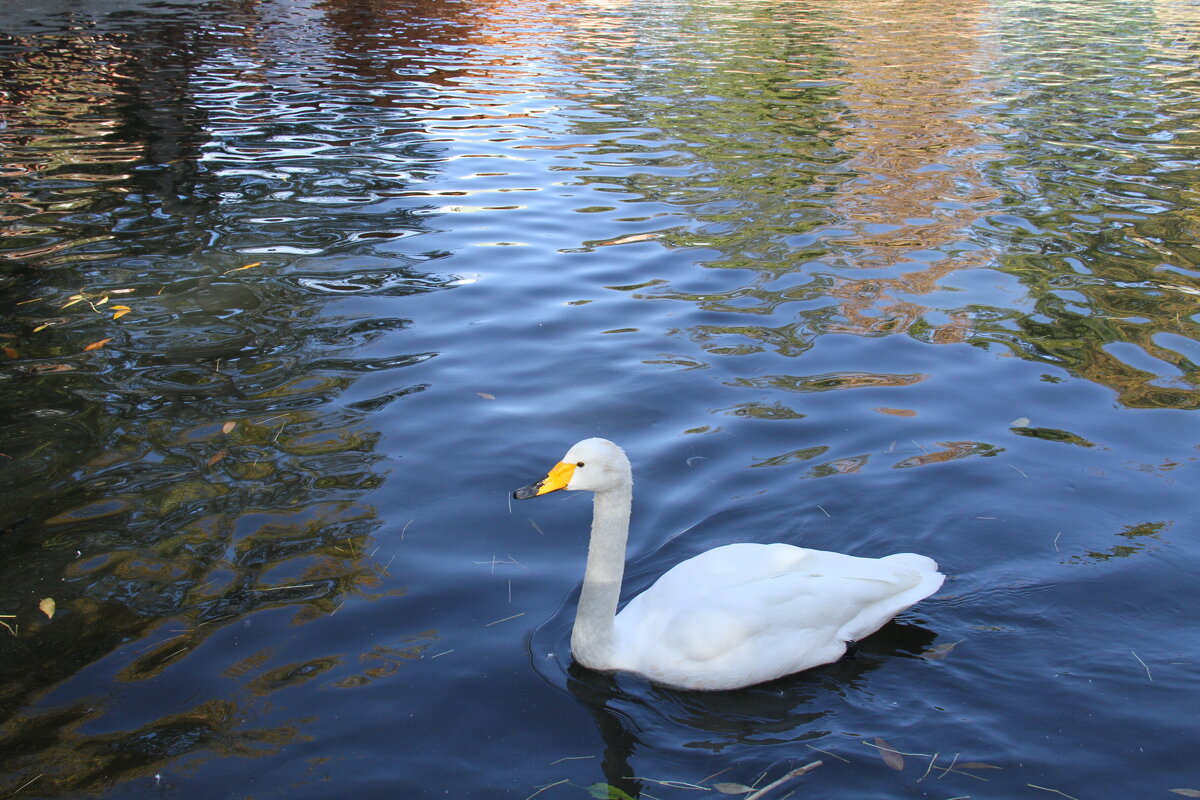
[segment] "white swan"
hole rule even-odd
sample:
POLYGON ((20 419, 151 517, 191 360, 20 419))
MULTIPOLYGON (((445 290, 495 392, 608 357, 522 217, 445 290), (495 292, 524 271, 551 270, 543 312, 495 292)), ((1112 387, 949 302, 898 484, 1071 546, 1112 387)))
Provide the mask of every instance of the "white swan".
POLYGON ((584 580, 571 639, 571 651, 578 662, 591 669, 633 671, 661 684, 687 689, 718 690, 745 687, 840 659, 848 643, 874 632, 899 613, 938 590, 944 579, 933 559, 907 552, 873 559, 778 544, 739 543, 717 547, 676 565, 617 613, 631 509, 632 475, 630 463, 623 450, 608 440, 593 437, 575 444, 543 480, 515 491, 512 497, 522 499, 563 489, 595 492, 593 522, 584 580))

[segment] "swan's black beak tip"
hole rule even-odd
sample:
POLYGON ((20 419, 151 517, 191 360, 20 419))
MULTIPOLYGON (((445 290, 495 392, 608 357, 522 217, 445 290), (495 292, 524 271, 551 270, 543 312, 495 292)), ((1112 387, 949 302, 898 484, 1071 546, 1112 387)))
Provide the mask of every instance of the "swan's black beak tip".
POLYGON ((512 493, 512 497, 519 500, 526 499, 537 496, 542 486, 542 481, 523 487, 517 489, 512 493))

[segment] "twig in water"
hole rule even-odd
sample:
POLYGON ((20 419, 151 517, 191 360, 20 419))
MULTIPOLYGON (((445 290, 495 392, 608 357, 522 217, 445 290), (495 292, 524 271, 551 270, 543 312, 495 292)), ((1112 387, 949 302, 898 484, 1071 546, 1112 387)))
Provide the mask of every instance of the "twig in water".
POLYGON ((838 759, 849 764, 850 760, 840 756, 834 753, 815 747, 811 745, 806 745, 806 747, 825 754, 838 759))
POLYGON ((520 612, 520 613, 501 619, 491 622, 486 624, 485 627, 488 627, 520 617, 525 615, 525 612, 520 612))
POLYGON ((316 584, 309 583, 305 584, 290 585, 275 587, 263 587, 261 591, 275 591, 291 589, 306 588, 311 588, 316 584))
POLYGON ((954 764, 956 764, 960 754, 956 753, 949 767, 945 768, 941 776, 939 776, 938 780, 943 779, 946 775, 953 771, 954 764))
POLYGON ((1053 545, 1056 551, 1057 552, 1061 552, 1058 545, 1058 541, 1061 536, 1061 531, 1058 531, 1053 541, 1053 545))
POLYGON ((569 782, 569 779, 564 779, 557 782, 545 785, 524 799, 526 800, 530 800, 550 788, 569 782))
POLYGON ((1007 464, 1016 471, 1023 477, 1028 478, 1027 474, 1013 464, 1007 464))
POLYGON ((707 791, 707 787, 697 785, 681 781, 652 779, 647 777, 631 777, 630 780, 647 782, 671 788, 687 789, 692 790, 707 791))
POLYGON ((577 760, 588 760, 596 758, 594 756, 588 755, 590 756, 586 756, 564 757, 559 759, 552 762, 551 761, 551 765, 555 765, 562 762, 566 761, 577 760))
POLYGON ((532 526, 540 535, 545 536, 544 532, 531 517, 529 520, 532 526))
POLYGON ((802 767, 790 771, 780 778, 746 797, 746 800, 759 800, 771 790, 792 779, 805 774, 823 765, 823 761, 814 761, 802 767))
POLYGON ((403 540, 407 529, 412 523, 415 519, 410 519, 405 525, 402 529, 400 536, 400 539, 403 540))
POLYGON ((891 748, 883 747, 877 744, 865 740, 860 742, 865 745, 873 747, 880 750, 895 753, 903 756, 918 757, 931 758, 933 754, 913 753, 899 751, 891 748))
POLYGON ((817 508, 821 510, 826 516, 827 518, 831 518, 831 516, 828 511, 827 511, 819 504, 817 504, 817 508))
POLYGON ((429 657, 430 659, 437 658, 450 653, 454 652, 454 649, 450 649, 439 653, 429 657))
POLYGON ((43 777, 44 773, 40 773, 40 774, 31 779, 14 791, 12 797, 19 793, 33 783, 43 777))
POLYGON ((1153 678, 1151 674, 1150 668, 1146 664, 1134 651, 1130 650, 1131 653, 1138 662, 1142 665, 1145 670, 1147 674, 1148 679, 1153 683, 1153 678))
POLYGON ((722 774, 732 768, 732 766, 727 766, 721 770, 706 777, 702 779, 699 783, 703 784, 708 782, 712 779, 722 774))
POLYGON ((1028 783, 1026 785, 1033 788, 1057 794, 1070 799, 1071 800, 1079 800, 1079 799, 1053 788, 1044 787, 1028 783))
POLYGON ((924 780, 932 769, 940 753, 935 753, 931 758, 928 766, 925 772, 918 780, 917 783, 919 783, 924 780))

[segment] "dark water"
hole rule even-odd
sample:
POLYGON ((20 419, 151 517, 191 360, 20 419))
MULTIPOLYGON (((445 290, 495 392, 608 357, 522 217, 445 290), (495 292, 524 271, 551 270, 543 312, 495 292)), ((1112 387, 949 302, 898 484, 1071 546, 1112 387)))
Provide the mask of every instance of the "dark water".
POLYGON ((763 787, 796 766, 824 762, 766 797, 1035 798, 1171 797, 1171 788, 1198 788, 1197 486, 1200 452, 1200 6, 1187 2, 781 2, 390 0, 48 1, 0 5, 0 683, 0 792, 6 797, 219 798, 439 797, 584 798, 601 783, 649 798, 690 798, 722 781, 763 787), (641 589, 676 560, 730 540, 787 541, 869 556, 910 549, 936 557, 950 577, 944 589, 834 665, 737 693, 689 694, 571 669, 566 643, 589 509, 582 497, 509 504, 508 492, 542 475, 572 441, 606 435, 630 450, 637 486, 627 591, 641 589), (885 765, 877 738, 908 756, 885 765))

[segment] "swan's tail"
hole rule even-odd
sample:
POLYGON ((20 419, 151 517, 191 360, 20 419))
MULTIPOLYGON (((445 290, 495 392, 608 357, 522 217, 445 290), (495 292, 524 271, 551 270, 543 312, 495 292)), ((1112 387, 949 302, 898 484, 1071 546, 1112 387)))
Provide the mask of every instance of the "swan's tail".
POLYGON ((855 641, 872 633, 898 614, 937 591, 946 577, 939 572, 937 563, 928 557, 912 553, 900 553, 878 559, 892 570, 900 591, 872 605, 839 631, 839 637, 846 641, 855 641))

